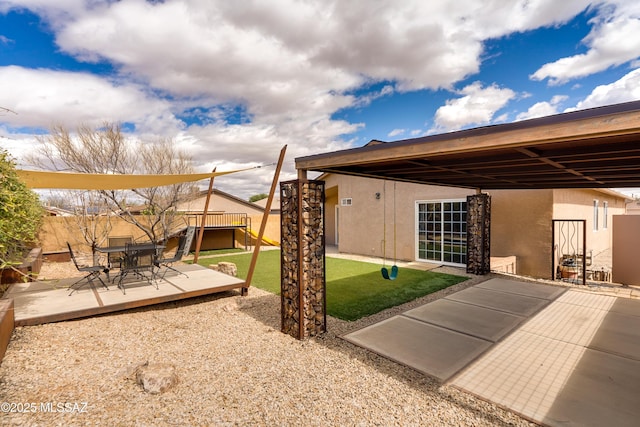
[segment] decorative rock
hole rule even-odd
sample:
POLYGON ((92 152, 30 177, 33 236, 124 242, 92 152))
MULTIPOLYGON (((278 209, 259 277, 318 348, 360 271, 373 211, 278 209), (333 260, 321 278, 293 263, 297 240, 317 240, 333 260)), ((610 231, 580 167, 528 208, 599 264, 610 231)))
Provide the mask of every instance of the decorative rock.
POLYGON ((169 364, 146 364, 139 366, 136 372, 136 382, 141 385, 144 391, 151 394, 156 394, 163 393, 173 387, 178 383, 178 378, 173 365, 169 364))
POLYGON ((210 265, 209 268, 213 270, 215 270, 228 275, 236 277, 237 275, 237 268, 236 264, 229 262, 219 262, 218 264, 210 265))
POLYGON ((324 252, 323 204, 324 182, 320 181, 297 181, 281 182, 281 251, 283 259, 281 275, 281 318, 282 331, 298 339, 304 339, 327 331, 324 310, 325 301, 324 252))

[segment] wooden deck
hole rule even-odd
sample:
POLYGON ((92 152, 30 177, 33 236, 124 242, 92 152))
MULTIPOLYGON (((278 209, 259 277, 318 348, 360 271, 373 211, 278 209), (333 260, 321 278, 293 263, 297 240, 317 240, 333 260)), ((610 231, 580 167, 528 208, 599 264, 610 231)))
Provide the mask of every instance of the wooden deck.
POLYGON ((15 326, 26 326, 75 319, 190 298, 242 288, 246 281, 201 266, 184 264, 175 267, 189 276, 169 271, 163 280, 158 280, 158 289, 145 281, 137 281, 129 279, 125 281, 126 295, 114 284, 109 284, 108 290, 98 284, 88 285, 69 295, 68 286, 79 278, 64 279, 55 281, 14 284, 4 295, 2 299, 14 299, 15 326))

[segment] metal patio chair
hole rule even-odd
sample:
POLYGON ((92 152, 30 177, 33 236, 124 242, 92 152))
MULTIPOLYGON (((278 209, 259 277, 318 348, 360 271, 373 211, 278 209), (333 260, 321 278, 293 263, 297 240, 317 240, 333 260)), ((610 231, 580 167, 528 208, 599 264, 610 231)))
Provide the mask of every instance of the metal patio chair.
POLYGON ((105 265, 80 266, 73 251, 70 244, 67 241, 67 244, 70 256, 76 268, 80 272, 87 273, 86 275, 69 286, 68 289, 72 289, 68 296, 72 295, 75 291, 88 284, 92 284, 95 279, 98 279, 103 286, 108 290, 108 287, 102 279, 101 279, 100 275, 103 271, 108 278, 109 270, 105 265))
POLYGON ((125 288, 122 283, 125 277, 131 273, 153 285, 158 289, 158 285, 156 281, 156 272, 155 272, 158 247, 154 243, 140 244, 129 243, 125 245, 124 257, 122 262, 119 276, 118 287, 126 294, 125 288), (150 275, 145 274, 148 271, 150 275))
MULTIPOLYGON (((108 237, 108 247, 123 247, 127 244, 133 242, 133 236, 122 236, 120 237, 108 237)), ((114 252, 108 254, 108 258, 109 266, 116 266, 120 267, 122 263, 124 256, 124 252, 114 252)))
POLYGON ((187 236, 182 234, 179 239, 177 249, 173 256, 165 258, 160 257, 156 261, 156 266, 159 268, 165 267, 164 268, 160 277, 163 280, 168 270, 172 270, 188 278, 187 274, 176 269, 171 266, 173 263, 178 262, 182 259, 184 255, 190 248, 186 248, 187 236))

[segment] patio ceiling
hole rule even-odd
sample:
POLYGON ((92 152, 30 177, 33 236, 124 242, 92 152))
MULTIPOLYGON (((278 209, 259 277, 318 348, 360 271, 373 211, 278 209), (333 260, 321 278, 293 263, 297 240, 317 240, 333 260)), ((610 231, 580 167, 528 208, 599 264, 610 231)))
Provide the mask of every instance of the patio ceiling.
POLYGON ((602 188, 640 187, 640 101, 630 102, 523 121, 393 142, 372 141, 365 147, 296 158, 296 168, 301 171, 313 171, 378 178, 427 184, 484 189, 602 188))

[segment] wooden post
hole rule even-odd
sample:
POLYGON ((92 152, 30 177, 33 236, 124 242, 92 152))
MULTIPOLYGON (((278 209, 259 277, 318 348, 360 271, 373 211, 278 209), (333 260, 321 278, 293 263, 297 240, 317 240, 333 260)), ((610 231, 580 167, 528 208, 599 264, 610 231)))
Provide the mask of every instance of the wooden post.
POLYGON ((241 292, 244 297, 248 294, 248 289, 251 283, 257 261, 257 259, 264 234, 273 199, 286 151, 287 146, 285 145, 281 150, 274 174, 268 198, 264 210, 259 232, 256 238, 256 242, 245 282, 241 292))
MULTIPOLYGON (((205 227, 205 220, 208 213, 208 209, 213 187, 214 177, 213 175, 210 179, 210 181, 202 217, 197 240, 196 245, 194 257, 193 264, 197 264, 205 227)), ((217 167, 213 169, 212 173, 216 172, 217 167)))

